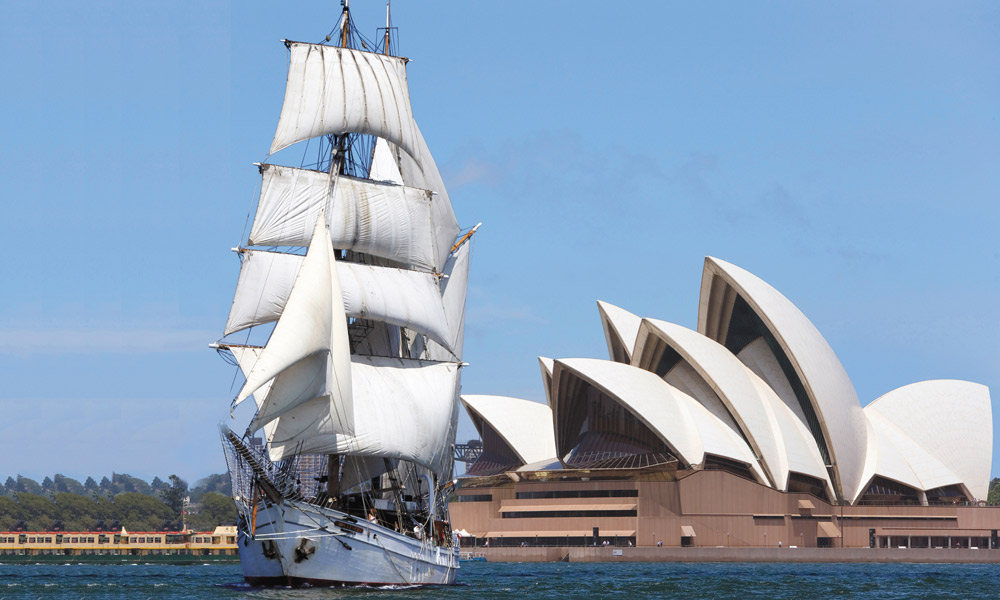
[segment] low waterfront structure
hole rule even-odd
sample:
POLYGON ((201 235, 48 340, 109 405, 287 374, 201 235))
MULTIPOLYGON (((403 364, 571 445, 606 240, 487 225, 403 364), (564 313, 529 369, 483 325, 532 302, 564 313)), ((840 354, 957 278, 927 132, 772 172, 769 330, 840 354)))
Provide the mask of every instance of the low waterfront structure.
POLYGON ((123 528, 120 532, 66 532, 60 531, 30 532, 14 531, 0 532, 0 556, 152 556, 165 555, 188 556, 237 556, 236 530, 235 526, 218 526, 213 531, 157 532, 129 532, 123 528))
POLYGON ((539 359, 548 406, 499 396, 462 396, 483 441, 483 455, 460 481, 451 510, 454 527, 472 534, 465 544, 500 546, 633 546, 909 548, 997 548, 1000 509, 985 506, 993 446, 991 399, 987 387, 966 381, 940 380, 919 382, 893 390, 863 407, 847 374, 833 350, 808 318, 772 286, 737 266, 708 257, 703 272, 697 331, 656 319, 643 318, 604 302, 597 303, 610 359, 539 359))

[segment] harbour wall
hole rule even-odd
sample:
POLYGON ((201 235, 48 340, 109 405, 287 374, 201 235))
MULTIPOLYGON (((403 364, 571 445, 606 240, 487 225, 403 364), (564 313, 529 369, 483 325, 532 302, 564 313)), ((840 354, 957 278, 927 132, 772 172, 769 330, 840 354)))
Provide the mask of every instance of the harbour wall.
POLYGON ((471 554, 484 557, 488 562, 752 562, 868 563, 1000 563, 1000 549, 918 548, 793 548, 634 547, 499 547, 495 548, 478 548, 471 554))

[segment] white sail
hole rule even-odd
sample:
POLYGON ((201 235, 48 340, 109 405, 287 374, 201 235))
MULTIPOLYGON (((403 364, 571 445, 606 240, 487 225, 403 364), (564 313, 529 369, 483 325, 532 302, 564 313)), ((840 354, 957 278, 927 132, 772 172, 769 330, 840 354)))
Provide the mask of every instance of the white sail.
MULTIPOLYGON (((451 350, 453 342, 436 276, 422 272, 336 261, 343 308, 347 316, 384 322, 409 328, 424 334, 451 350)), ((262 251, 246 251, 225 335, 253 326, 271 322, 279 318, 292 290, 290 285, 303 262, 302 256, 262 251)))
POLYGON ((260 166, 262 184, 259 202, 247 244, 255 246, 308 246, 313 225, 320 211, 325 210, 334 248, 352 250, 384 258, 416 268, 429 271, 439 271, 433 234, 431 193, 427 190, 373 182, 341 175, 335 179, 323 172, 265 164, 260 166))
MULTIPOLYGON (((230 345, 224 346, 233 354, 245 378, 253 368, 263 348, 254 346, 230 345)), ((267 397, 273 380, 269 380, 253 393, 253 398, 258 409, 267 397)), ((272 434, 275 421, 272 421, 264 426, 263 430, 265 434, 265 438, 269 438, 272 434)))
POLYGON ((376 142, 373 149, 371 166, 369 173, 369 179, 384 182, 402 185, 403 181, 400 171, 398 163, 391 149, 385 139, 381 138, 376 138, 376 142))
POLYGON ((341 491, 347 491, 361 484, 369 482, 373 478, 378 477, 386 472, 384 458, 376 456, 349 456, 344 456, 343 468, 341 473, 340 486, 341 491))
POLYGON ((322 215, 317 221, 311 244, 297 275, 283 312, 269 340, 246 377, 246 382, 233 403, 237 405, 271 380, 271 387, 249 427, 253 431, 291 409, 310 401, 322 403, 330 417, 330 426, 345 434, 353 431, 353 411, 349 344, 338 276, 333 252, 322 215))
MULTIPOLYGON (((262 347, 237 345, 224 345, 232 353, 245 377, 253 368, 263 349, 262 347)), ((265 383, 253 393, 257 406, 259 407, 270 391, 271 381, 265 383)))
POLYGON ((426 357, 433 360, 450 360, 453 351, 455 357, 461 359, 463 347, 465 314, 465 307, 468 284, 469 262, 471 250, 471 239, 455 251, 446 263, 444 273, 446 277, 441 281, 442 299, 450 335, 449 340, 451 351, 446 350, 433 342, 427 345, 426 357))
POLYGON ((248 250, 241 254, 242 261, 235 294, 223 334, 228 335, 250 327, 276 321, 283 311, 303 262, 303 256, 282 253, 248 250))
POLYGON ((385 138, 412 155, 419 153, 418 135, 410 104, 405 69, 406 59, 344 48, 296 42, 286 42, 289 49, 289 69, 284 100, 271 150, 272 154, 297 142, 326 134, 363 133, 385 138))
POLYGON ((406 270, 347 263, 340 263, 344 305, 349 316, 380 321, 408 328, 424 334, 451 350, 453 346, 437 277, 429 274, 406 270))
POLYGON ((392 144, 388 144, 391 156, 395 157, 401 174, 403 184, 411 187, 430 190, 435 194, 432 206, 432 218, 434 225, 434 234, 438 263, 443 265, 460 230, 446 189, 437 167, 422 135, 417 127, 417 141, 419 153, 411 156, 394 148, 392 144))
POLYGON ((342 435, 323 402, 308 402, 281 416, 269 441, 272 458, 276 460, 300 453, 332 453, 362 456, 375 456, 410 460, 439 472, 449 459, 451 451, 449 434, 458 392, 459 365, 455 363, 439 363, 389 358, 352 356, 352 377, 355 407, 355 435, 342 435))

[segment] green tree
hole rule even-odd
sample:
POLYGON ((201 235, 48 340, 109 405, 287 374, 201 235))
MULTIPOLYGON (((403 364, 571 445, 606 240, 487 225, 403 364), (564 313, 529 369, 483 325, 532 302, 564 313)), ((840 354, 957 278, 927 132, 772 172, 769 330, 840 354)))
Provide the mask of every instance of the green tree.
POLYGON ((115 497, 113 504, 114 508, 115 519, 119 521, 122 526, 131 531, 158 531, 163 529, 163 524, 174 520, 174 515, 169 507, 153 497, 133 492, 123 492, 115 497))
POLYGON ((1000 505, 1000 478, 993 478, 990 482, 988 490, 987 501, 987 505, 1000 505))
POLYGON ((208 492, 215 492, 227 495, 231 493, 230 477, 228 473, 223 474, 213 474, 196 482, 195 486, 191 491, 190 496, 193 503, 200 503, 202 495, 208 492))
POLYGON ((0 531, 12 531, 16 529, 18 523, 23 520, 23 513, 19 505, 13 499, 6 497, 0 497, 0 531))
POLYGON ((99 489, 98 485, 94 478, 89 475, 83 485, 84 488, 89 492, 93 492, 99 489))
POLYGON ((30 494, 41 495, 43 494, 42 487, 35 481, 29 478, 18 475, 16 481, 15 490, 18 492, 25 492, 30 494))
POLYGON ((97 520, 95 514, 96 504, 85 496, 64 492, 58 492, 55 496, 54 502, 58 510, 57 516, 63 523, 65 530, 70 531, 84 531, 93 530, 97 520))
POLYGON ((95 519, 94 529, 105 531, 120 530, 120 524, 115 526, 116 517, 115 508, 113 502, 105 496, 97 493, 92 498, 94 505, 92 513, 95 519))
POLYGON ((169 476, 170 486, 167 490, 163 491, 160 495, 164 503, 171 509, 178 520, 180 519, 182 509, 188 490, 188 483, 173 473, 169 476))
POLYGON ((239 516, 231 497, 215 492, 208 492, 202 495, 202 500, 198 507, 198 511, 188 517, 188 527, 201 531, 210 531, 220 525, 235 525, 239 516))
POLYGON ((43 495, 24 492, 18 492, 18 503, 29 530, 40 531, 51 530, 58 520, 59 510, 53 502, 43 495))
POLYGON ((74 479, 60 474, 56 474, 53 479, 55 492, 59 492, 83 495, 86 492, 84 486, 74 479))

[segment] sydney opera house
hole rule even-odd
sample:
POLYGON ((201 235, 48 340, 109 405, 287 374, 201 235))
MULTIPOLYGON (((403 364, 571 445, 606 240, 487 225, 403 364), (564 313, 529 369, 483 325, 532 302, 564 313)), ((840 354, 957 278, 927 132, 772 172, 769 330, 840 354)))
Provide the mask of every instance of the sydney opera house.
POLYGON ((777 290, 744 269, 709 256, 704 263, 696 331, 669 322, 638 316, 603 302, 597 303, 610 358, 539 359, 547 404, 512 398, 464 394, 462 401, 482 439, 482 452, 461 480, 450 512, 455 528, 465 530, 476 544, 515 545, 759 546, 996 548, 1000 509, 984 506, 991 471, 992 421, 989 391, 984 385, 956 380, 921 381, 896 389, 863 406, 841 362, 811 321, 777 290))

